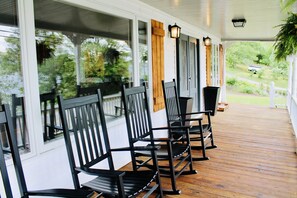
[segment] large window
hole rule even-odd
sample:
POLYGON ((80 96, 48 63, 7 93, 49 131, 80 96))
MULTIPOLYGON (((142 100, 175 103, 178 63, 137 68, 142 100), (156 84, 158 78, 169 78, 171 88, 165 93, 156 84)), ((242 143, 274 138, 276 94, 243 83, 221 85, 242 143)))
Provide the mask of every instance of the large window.
MULTIPOLYGON (((54 0, 33 0, 20 5, 17 10, 17 0, 2 0, 0 6, 0 104, 8 103, 10 105, 18 140, 18 144, 23 153, 33 151, 42 147, 33 147, 29 144, 42 144, 41 136, 43 135, 43 142, 49 142, 62 136, 61 123, 56 98, 59 93, 66 99, 95 93, 99 87, 103 96, 105 116, 109 122, 123 116, 123 112, 120 89, 123 85, 130 87, 140 82, 147 82, 149 73, 147 55, 148 51, 147 36, 147 22, 137 21, 139 29, 138 35, 132 35, 134 15, 120 12, 124 17, 114 15, 75 5, 54 0), (138 59, 139 69, 135 70, 133 54, 139 55, 138 59), (34 33, 35 29, 36 61, 34 52, 25 50, 31 50, 34 44, 34 33), (18 21, 18 9, 21 14, 28 13, 22 20, 18 21), (40 100, 40 107, 28 106, 38 101, 38 95, 40 100), (33 1, 34 15, 26 10, 31 7, 33 1), (132 46, 138 47, 137 54, 133 50, 132 46), (25 57, 21 61, 21 53, 25 57), (38 113, 41 118, 35 118, 38 113), (133 40, 133 36, 139 40, 133 40), (138 43, 134 45, 132 40, 138 43), (33 21, 35 25, 34 30, 33 21)), ((9 152, 9 146, 6 140, 6 131, 0 131, 0 137, 4 141, 3 148, 9 152)), ((57 140, 53 145, 60 145, 57 140)), ((45 149, 52 147, 45 145, 45 149)))
MULTIPOLYGON (((17 142, 22 152, 28 152, 30 149, 30 147, 26 123, 24 107, 24 93, 23 82, 20 53, 20 42, 18 22, 17 8, 17 4, 15 0, 4 0, 0 2, 0 104, 10 104, 11 113, 13 118, 13 123, 16 133, 18 142, 17 142)), ((5 151, 9 152, 10 149, 7 140, 5 131, 0 130, 0 138, 2 138, 3 145, 2 145, 5 151)))
POLYGON ((141 86, 144 82, 148 87, 149 73, 148 52, 148 37, 147 31, 148 33, 147 24, 147 23, 142 21, 138 21, 138 40, 139 48, 138 46, 139 54, 139 70, 140 80, 140 84, 141 86))
MULTIPOLYGON (((105 114, 108 119, 115 119, 122 115, 122 106, 120 90, 122 85, 133 86, 132 28, 132 20, 65 4, 52 0, 34 0, 34 5, 38 67, 39 79, 39 89, 41 94, 42 110, 41 114, 44 128, 44 141, 48 141, 60 136, 61 132, 61 128, 56 104, 51 97, 45 97, 51 95, 61 94, 66 98, 92 94, 99 88, 103 96, 105 114)), ((147 79, 146 71, 143 75, 143 79, 147 79)), ((143 46, 144 54, 147 53, 147 49, 143 46)))

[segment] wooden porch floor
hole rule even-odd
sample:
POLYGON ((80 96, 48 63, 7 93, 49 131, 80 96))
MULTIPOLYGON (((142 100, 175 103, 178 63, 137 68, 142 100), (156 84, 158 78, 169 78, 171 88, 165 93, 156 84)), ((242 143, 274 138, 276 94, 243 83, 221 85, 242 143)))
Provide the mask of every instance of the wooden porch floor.
MULTIPOLYGON (((294 152, 294 137, 292 133, 292 127, 289 120, 287 110, 279 109, 231 104, 225 112, 218 112, 216 116, 212 117, 215 142, 218 147, 217 149, 208 150, 207 154, 211 159, 207 161, 199 161, 194 162, 194 167, 199 173, 195 175, 180 176, 177 180, 177 186, 182 191, 181 195, 166 195, 166 197, 201 197, 205 198, 218 197, 256 197, 297 198, 297 156, 294 152)), ((169 179, 162 178, 163 187, 169 187, 169 179)), ((195 150, 192 154, 197 154, 195 150)))

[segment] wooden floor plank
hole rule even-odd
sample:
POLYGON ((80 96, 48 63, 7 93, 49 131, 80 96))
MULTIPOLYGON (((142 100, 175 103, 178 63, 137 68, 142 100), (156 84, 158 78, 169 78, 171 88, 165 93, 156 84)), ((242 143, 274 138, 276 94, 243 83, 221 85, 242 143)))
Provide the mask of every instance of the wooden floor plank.
MULTIPOLYGON (((199 185, 199 180, 202 185, 208 185, 211 191, 220 187, 230 192, 238 193, 238 198, 242 195, 254 197, 297 197, 297 157, 294 151, 294 137, 292 134, 292 127, 286 110, 280 109, 274 109, 252 106, 236 105, 230 104, 228 109, 224 112, 218 112, 216 116, 212 117, 215 139, 218 148, 206 151, 211 160, 202 162, 194 162, 194 166, 199 172, 200 177, 186 180, 181 181, 199 185)), ((202 196, 192 194, 193 198, 202 196)), ((228 195, 226 197, 233 197, 228 195)))
MULTIPOLYGON (((218 112, 212 119, 215 143, 219 148, 207 150, 207 154, 211 159, 207 161, 194 161, 194 167, 198 172, 198 174, 181 176, 177 179, 177 186, 182 191, 182 195, 166 195, 166 197, 203 198, 222 197, 249 198, 253 197, 262 198, 297 198, 297 156, 294 151, 295 141, 292 128, 287 110, 283 109, 275 109, 246 105, 241 105, 229 104, 228 110, 222 112, 218 112)), ((168 178, 162 178, 162 186, 169 188, 171 183, 168 178)), ((194 156, 202 153, 194 150, 193 150, 194 156)))

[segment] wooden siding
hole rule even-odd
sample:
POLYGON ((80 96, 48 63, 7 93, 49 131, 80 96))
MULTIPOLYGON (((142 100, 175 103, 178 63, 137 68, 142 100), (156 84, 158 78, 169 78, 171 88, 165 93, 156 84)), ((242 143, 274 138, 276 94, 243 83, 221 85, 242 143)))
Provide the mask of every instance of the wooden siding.
POLYGON ((151 20, 152 32, 152 66, 153 96, 153 103, 154 101, 153 108, 154 112, 155 112, 164 108, 164 104, 162 88, 162 84, 161 83, 163 79, 164 81, 164 40, 165 32, 163 27, 163 23, 159 22, 155 20, 151 20))
POLYGON ((211 58, 212 60, 212 47, 213 46, 209 45, 207 46, 206 47, 206 84, 207 86, 211 86, 212 84, 212 77, 211 79, 212 68, 211 63, 212 65, 211 61, 212 63, 211 58))

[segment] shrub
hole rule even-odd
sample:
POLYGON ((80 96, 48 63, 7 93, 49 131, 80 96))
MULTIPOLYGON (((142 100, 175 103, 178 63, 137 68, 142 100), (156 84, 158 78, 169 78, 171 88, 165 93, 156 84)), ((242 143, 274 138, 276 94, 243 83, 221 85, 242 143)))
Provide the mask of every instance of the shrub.
POLYGON ((241 93, 250 94, 266 96, 268 94, 267 87, 262 84, 262 83, 258 85, 257 84, 253 84, 245 81, 238 80, 235 78, 227 78, 227 86, 233 90, 241 93))
POLYGON ((235 78, 227 78, 227 85, 232 86, 233 86, 237 83, 237 79, 235 78))
POLYGON ((245 87, 242 87, 240 91, 243 93, 250 94, 254 94, 254 92, 255 92, 253 88, 251 87, 243 86, 245 87))

